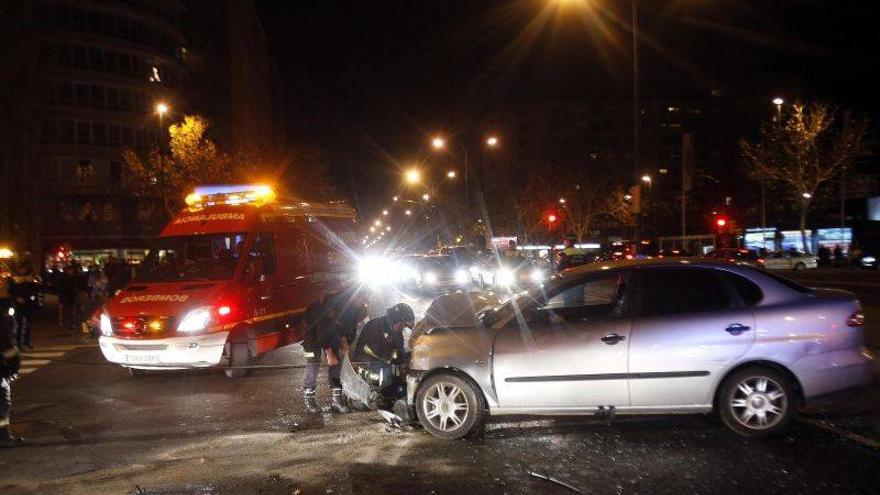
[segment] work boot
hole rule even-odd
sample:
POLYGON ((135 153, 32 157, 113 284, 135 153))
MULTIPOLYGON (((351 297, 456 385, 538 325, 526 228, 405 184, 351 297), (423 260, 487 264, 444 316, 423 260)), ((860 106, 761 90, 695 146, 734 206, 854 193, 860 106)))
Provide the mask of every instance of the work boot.
POLYGON ((7 448, 14 447, 20 445, 24 443, 24 439, 20 437, 16 437, 12 435, 10 430, 7 426, 3 428, 0 428, 0 448, 7 448))
POLYGON ((341 388, 333 388, 331 391, 331 410, 338 413, 343 414, 348 413, 349 409, 346 403, 346 399, 341 388))
POLYGON ((321 410, 316 400, 316 389, 303 389, 303 397, 306 409, 309 414, 317 414, 321 412, 321 410))

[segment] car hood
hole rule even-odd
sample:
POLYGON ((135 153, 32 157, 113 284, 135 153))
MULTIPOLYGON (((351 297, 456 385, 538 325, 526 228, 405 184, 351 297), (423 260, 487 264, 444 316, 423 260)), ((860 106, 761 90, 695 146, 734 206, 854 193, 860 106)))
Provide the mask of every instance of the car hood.
POLYGON ((433 328, 439 327, 450 328, 458 328, 475 327, 479 324, 474 316, 482 309, 500 304, 500 300, 496 296, 473 292, 458 292, 438 297, 433 301, 426 311, 425 315, 415 326, 413 330, 413 338, 433 328))

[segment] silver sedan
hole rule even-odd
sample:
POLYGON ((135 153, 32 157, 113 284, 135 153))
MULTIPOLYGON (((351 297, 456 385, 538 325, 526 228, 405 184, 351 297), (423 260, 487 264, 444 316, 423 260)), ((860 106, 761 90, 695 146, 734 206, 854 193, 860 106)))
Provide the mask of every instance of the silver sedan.
POLYGON ((763 271, 740 265, 709 261, 673 259, 596 264, 565 271, 533 289, 515 295, 508 301, 447 325, 435 323, 412 340, 407 402, 425 429, 437 437, 455 439, 479 431, 486 417, 516 414, 555 415, 689 413, 717 412, 727 426, 743 436, 756 437, 776 433, 787 427, 799 402, 850 387, 871 383, 873 359, 862 345, 864 317, 858 300, 848 292, 804 287, 763 271))

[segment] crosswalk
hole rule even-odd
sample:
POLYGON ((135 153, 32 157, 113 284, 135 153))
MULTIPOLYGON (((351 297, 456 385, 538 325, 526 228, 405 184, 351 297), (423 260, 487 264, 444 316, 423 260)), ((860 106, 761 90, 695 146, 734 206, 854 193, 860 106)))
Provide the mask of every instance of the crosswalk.
POLYGON ((84 344, 70 344, 49 346, 27 351, 21 352, 21 367, 19 374, 23 376, 33 373, 42 368, 53 363, 56 359, 62 359, 69 353, 78 349, 85 348, 92 348, 97 347, 97 343, 86 343, 84 344))

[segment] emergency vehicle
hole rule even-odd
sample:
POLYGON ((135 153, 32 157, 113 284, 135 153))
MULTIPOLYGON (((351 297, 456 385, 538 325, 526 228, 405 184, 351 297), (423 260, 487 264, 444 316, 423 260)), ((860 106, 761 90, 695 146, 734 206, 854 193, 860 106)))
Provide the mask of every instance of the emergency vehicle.
POLYGON ((186 198, 187 207, 162 230, 130 285, 106 303, 100 318, 100 349, 107 360, 127 368, 133 376, 144 370, 197 368, 223 366, 228 377, 245 376, 249 370, 240 368, 257 356, 301 339, 301 319, 306 307, 324 293, 338 291, 354 278, 355 212, 351 206, 342 202, 282 204, 269 186, 200 186, 186 198))

